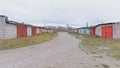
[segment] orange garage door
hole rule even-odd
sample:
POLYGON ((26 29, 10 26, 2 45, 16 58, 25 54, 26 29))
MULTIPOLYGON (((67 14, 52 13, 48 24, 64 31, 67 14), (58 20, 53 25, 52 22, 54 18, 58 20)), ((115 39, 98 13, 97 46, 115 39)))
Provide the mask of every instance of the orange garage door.
POLYGON ((113 27, 111 26, 103 26, 102 29, 102 37, 107 38, 113 38, 113 27))

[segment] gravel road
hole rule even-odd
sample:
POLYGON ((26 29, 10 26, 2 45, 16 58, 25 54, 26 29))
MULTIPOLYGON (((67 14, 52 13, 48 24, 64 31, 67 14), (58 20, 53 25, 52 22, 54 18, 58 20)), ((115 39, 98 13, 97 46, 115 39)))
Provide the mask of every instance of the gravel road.
POLYGON ((45 43, 32 46, 21 48, 8 50, 2 51, 0 51, 0 68, 120 68, 120 61, 118 61, 103 54, 91 54, 85 50, 84 46, 81 44, 80 40, 79 40, 72 36, 66 33, 59 33, 57 37, 52 40, 45 43))

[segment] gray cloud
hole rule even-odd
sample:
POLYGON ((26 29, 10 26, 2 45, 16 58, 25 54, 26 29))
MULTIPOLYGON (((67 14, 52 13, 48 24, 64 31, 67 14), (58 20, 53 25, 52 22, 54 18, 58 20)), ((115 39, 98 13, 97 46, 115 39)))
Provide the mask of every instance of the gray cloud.
POLYGON ((102 23, 102 21, 105 22, 120 21, 120 3, 119 5, 120 1, 118 0, 0 0, 0 5, 1 11, 0 9, 0 14, 8 16, 10 20, 14 20, 16 21, 28 23, 36 25, 43 25, 45 21, 47 25, 64 25, 69 24, 76 27, 85 26, 87 22, 88 22, 90 26, 94 25, 98 23, 102 23))

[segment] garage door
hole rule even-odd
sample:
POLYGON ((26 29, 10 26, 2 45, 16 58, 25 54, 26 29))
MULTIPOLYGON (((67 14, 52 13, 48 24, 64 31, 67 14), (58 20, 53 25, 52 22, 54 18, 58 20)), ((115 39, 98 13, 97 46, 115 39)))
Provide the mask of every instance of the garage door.
POLYGON ((27 26, 21 25, 17 25, 17 37, 27 37, 27 26))
POLYGON ((113 30, 112 26, 103 26, 102 29, 102 37, 107 38, 113 38, 113 30))
POLYGON ((32 27, 32 36, 36 35, 37 33, 35 32, 37 32, 35 27, 32 27))
POLYGON ((22 37, 22 32, 23 34, 22 30, 22 26, 21 25, 17 25, 17 37, 22 37))

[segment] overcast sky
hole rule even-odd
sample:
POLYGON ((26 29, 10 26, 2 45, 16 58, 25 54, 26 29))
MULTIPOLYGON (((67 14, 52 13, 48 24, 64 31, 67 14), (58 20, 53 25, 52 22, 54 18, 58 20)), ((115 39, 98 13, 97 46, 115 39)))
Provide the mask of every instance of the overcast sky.
POLYGON ((44 25, 44 21, 46 24, 47 25, 63 25, 70 24, 68 25, 78 27, 85 26, 88 21, 90 27, 91 26, 96 25, 97 23, 108 22, 116 22, 120 21, 120 0, 0 0, 0 14, 3 15, 7 15, 9 19, 14 21, 23 22, 39 26, 44 25))

